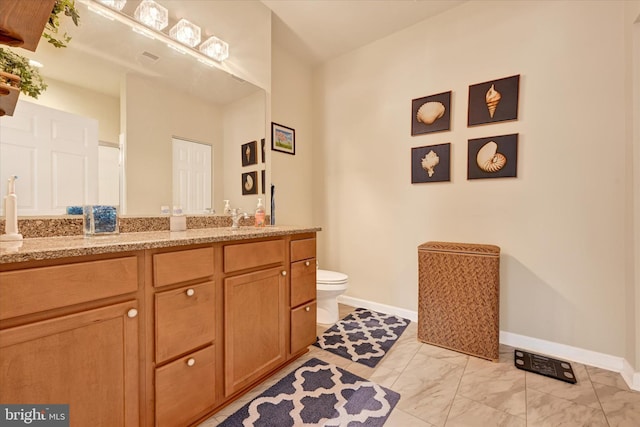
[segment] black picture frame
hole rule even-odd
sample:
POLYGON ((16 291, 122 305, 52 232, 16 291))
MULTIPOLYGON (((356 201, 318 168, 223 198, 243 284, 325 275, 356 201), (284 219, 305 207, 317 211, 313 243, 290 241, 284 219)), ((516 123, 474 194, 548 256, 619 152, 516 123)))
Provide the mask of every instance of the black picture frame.
POLYGON ((468 153, 467 180, 476 179, 511 177, 517 177, 518 149, 518 134, 510 134, 472 139, 468 140, 468 153))
POLYGON ((412 100, 411 115, 411 135, 413 136, 430 133, 450 130, 451 114, 451 91, 441 93, 424 97, 418 98, 412 100))
POLYGON ((263 138, 260 140, 261 144, 261 161, 262 163, 266 163, 266 159, 265 144, 266 146, 265 138, 263 138))
POLYGON ((258 194, 258 190, 257 171, 248 172, 242 173, 242 195, 249 195, 258 194))
POLYGON ((241 147, 242 165, 243 167, 252 165, 257 164, 257 142, 255 140, 244 144, 243 143, 241 147))
POLYGON ((272 151, 277 151, 293 155, 295 155, 295 129, 273 122, 271 124, 271 147, 272 151))
POLYGON ((266 192, 266 181, 265 183, 266 177, 266 173, 264 169, 262 170, 261 171, 261 194, 265 194, 266 192))
POLYGON ((434 145, 415 147, 411 148, 411 180, 412 184, 421 183, 450 181, 451 149, 451 143, 443 143, 434 145))
POLYGON ((468 120, 468 127, 485 124, 506 121, 517 120, 518 116, 519 88, 520 75, 515 75, 468 86, 469 87, 468 120))

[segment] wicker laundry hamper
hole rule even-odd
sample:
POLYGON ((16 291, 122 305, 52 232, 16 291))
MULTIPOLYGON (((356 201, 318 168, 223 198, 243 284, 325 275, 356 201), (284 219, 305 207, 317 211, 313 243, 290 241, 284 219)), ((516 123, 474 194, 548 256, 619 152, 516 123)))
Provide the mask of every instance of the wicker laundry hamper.
POLYGON ((442 242, 428 242, 418 246, 419 273, 418 339, 423 342, 443 347, 471 355, 495 361, 499 359, 499 263, 500 247, 491 245, 442 242))

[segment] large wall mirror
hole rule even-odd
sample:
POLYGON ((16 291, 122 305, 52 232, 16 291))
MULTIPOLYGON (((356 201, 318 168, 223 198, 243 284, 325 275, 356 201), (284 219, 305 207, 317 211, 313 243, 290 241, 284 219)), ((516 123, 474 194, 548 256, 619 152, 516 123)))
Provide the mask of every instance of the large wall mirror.
MULTIPOLYGON (((37 60, 44 65, 41 72, 49 87, 36 101, 21 93, 19 102, 33 103, 97 120, 100 149, 107 153, 106 158, 120 157, 123 166, 108 173, 111 177, 117 173, 116 196, 122 213, 128 215, 159 215, 162 207, 175 205, 174 151, 171 143, 177 139, 210 146, 211 188, 211 205, 190 213, 222 213, 224 200, 231 200, 232 207, 241 207, 250 212, 259 196, 269 200, 269 188, 260 181, 256 182, 257 190, 249 195, 243 194, 243 174, 255 172, 259 180, 268 179, 269 150, 261 151, 261 141, 266 135, 266 94, 264 90, 221 69, 200 63, 195 59, 172 49, 165 44, 136 33, 120 22, 108 20, 92 11, 82 2, 76 2, 81 18, 80 27, 66 27, 72 39, 67 48, 57 49, 42 40, 34 53, 18 49, 17 53, 37 60), (256 140, 257 156, 255 164, 242 166, 241 146, 256 140)), ((47 215, 62 212, 63 206, 57 206, 53 209, 26 209, 18 215, 47 215)), ((20 104, 13 117, 0 120, 20 120, 20 104)), ((2 177, 10 173, 7 169, 0 171, 2 177)), ((90 202, 99 202, 92 194, 90 202)), ((1 168, 9 169, 6 161, 1 168)), ((106 172, 108 165, 100 168, 106 172)))

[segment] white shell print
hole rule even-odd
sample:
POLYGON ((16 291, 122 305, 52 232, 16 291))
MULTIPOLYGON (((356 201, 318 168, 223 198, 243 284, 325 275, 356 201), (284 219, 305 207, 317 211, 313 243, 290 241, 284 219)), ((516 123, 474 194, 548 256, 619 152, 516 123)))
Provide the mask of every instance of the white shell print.
POLYGON ((439 156, 431 149, 421 160, 421 164, 423 169, 427 172, 430 178, 435 173, 434 169, 439 163, 439 156))
POLYGON ((253 179, 250 175, 246 175, 246 180, 244 184, 245 190, 250 191, 253 187, 253 179))
POLYGON ((492 173, 501 170, 507 162, 507 158, 502 154, 497 152, 497 145, 494 141, 490 141, 481 147, 477 154, 476 160, 479 168, 486 172, 492 173))
POLYGON ((493 118, 497 107, 501 99, 501 94, 495 89, 493 83, 487 92, 485 96, 486 104, 491 118, 493 118))
POLYGON ((442 103, 438 102, 427 102, 422 105, 419 108, 416 115, 417 121, 429 125, 433 123, 444 115, 445 111, 445 107, 442 103))

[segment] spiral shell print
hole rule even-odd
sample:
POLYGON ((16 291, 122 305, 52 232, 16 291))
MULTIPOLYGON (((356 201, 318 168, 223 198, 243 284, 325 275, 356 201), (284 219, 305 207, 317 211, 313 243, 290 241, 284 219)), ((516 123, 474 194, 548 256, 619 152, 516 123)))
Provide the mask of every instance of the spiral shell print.
POLYGON ((507 158, 502 154, 497 152, 498 145, 494 141, 490 141, 481 147, 477 154, 476 159, 478 167, 485 172, 493 173, 502 169, 507 164, 507 158))

